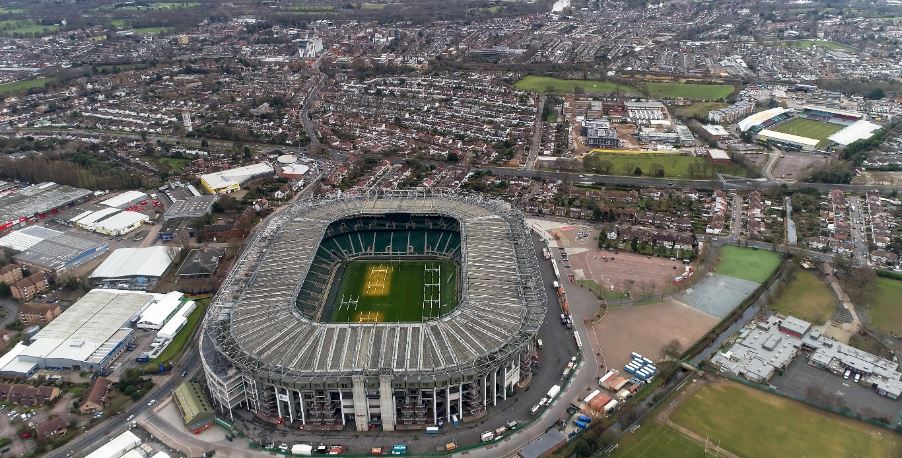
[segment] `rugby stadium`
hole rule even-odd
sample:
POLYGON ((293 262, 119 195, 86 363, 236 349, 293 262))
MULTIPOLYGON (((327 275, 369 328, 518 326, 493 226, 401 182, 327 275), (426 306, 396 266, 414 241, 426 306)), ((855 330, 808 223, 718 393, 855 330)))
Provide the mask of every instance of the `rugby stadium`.
POLYGON ((313 430, 336 430, 352 427, 359 431, 421 429, 444 422, 475 420, 486 415, 492 406, 513 393, 532 376, 535 336, 545 316, 547 302, 535 250, 522 214, 507 203, 479 195, 447 190, 394 190, 355 195, 336 195, 298 202, 262 223, 211 303, 204 324, 199 350, 215 407, 231 417, 237 408, 313 430))
POLYGON ((777 107, 752 114, 739 122, 738 126, 741 131, 751 133, 757 142, 770 144, 790 150, 807 151, 824 150, 833 146, 844 147, 856 141, 870 138, 881 126, 868 121, 864 114, 860 113, 823 107, 805 106, 794 109, 777 107))

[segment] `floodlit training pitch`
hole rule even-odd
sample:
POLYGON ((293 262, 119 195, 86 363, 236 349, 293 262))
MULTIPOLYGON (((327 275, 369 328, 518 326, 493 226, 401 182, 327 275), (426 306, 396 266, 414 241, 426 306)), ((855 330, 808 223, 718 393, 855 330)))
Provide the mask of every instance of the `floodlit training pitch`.
POLYGON ((829 136, 845 128, 845 125, 829 123, 800 118, 794 118, 770 128, 775 131, 799 136, 819 140, 818 146, 822 146, 827 140, 829 136))
POLYGON ((733 246, 725 246, 720 251, 720 259, 715 270, 717 274, 729 276, 758 283, 763 283, 780 264, 780 255, 774 252, 733 246))
POLYGON ((329 321, 358 323, 377 322, 418 322, 424 319, 439 317, 454 309, 458 301, 457 278, 457 265, 451 260, 408 260, 400 261, 377 260, 373 261, 352 261, 347 264, 329 321))

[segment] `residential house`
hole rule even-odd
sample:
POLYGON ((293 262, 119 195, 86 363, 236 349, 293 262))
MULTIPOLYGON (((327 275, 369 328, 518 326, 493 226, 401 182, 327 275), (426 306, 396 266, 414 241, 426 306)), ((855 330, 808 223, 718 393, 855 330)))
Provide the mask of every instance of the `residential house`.
POLYGON ((91 386, 85 396, 79 410, 83 414, 88 414, 102 411, 107 402, 107 396, 110 385, 109 379, 102 377, 98 377, 91 386))
POLYGON ((36 437, 41 440, 47 440, 57 436, 62 435, 67 431, 68 421, 61 417, 54 417, 38 425, 35 429, 36 437))

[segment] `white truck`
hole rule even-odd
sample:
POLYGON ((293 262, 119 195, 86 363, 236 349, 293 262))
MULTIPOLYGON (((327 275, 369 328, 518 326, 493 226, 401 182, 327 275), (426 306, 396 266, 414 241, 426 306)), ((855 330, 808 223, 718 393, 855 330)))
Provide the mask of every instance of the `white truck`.
POLYGON ((312 445, 306 444, 294 444, 291 449, 291 454, 299 456, 312 456, 313 450, 312 445))
POLYGON ((494 433, 490 431, 485 431, 487 432, 482 433, 480 437, 481 441, 484 442, 488 442, 494 439, 495 438, 495 434, 494 433))
POLYGON ((553 385, 549 390, 546 395, 549 404, 556 396, 560 393, 561 389, 560 385, 553 385))

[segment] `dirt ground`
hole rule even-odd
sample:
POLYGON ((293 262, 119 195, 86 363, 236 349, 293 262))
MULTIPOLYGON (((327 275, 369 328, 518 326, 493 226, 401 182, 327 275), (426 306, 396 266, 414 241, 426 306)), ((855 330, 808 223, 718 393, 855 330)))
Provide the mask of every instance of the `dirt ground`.
POLYGON ((852 179, 854 184, 863 184, 886 185, 894 186, 897 185, 902 184, 902 172, 865 170, 852 179))
POLYGON ((763 166, 767 162, 768 156, 762 152, 749 152, 742 155, 752 166, 759 168, 763 166))
POLYGON ((620 370, 629 362, 631 352, 637 352, 650 359, 657 361, 661 360, 660 349, 673 339, 677 339, 684 349, 688 348, 718 323, 719 319, 669 299, 663 302, 644 306, 631 306, 619 308, 609 308, 602 319, 590 326, 590 330, 603 352, 603 360, 608 368, 620 370))
POLYGON ((570 256, 572 267, 576 280, 585 278, 593 280, 606 290, 611 290, 619 292, 629 292, 633 297, 646 296, 670 292, 675 290, 671 279, 684 272, 684 264, 680 261, 672 261, 666 258, 650 257, 631 253, 615 252, 606 250, 592 249, 570 256))
POLYGON ((778 159, 772 170, 772 174, 774 178, 791 179, 800 179, 808 173, 808 170, 816 166, 827 162, 827 159, 818 154, 806 153, 797 153, 785 152, 782 158, 778 159))

